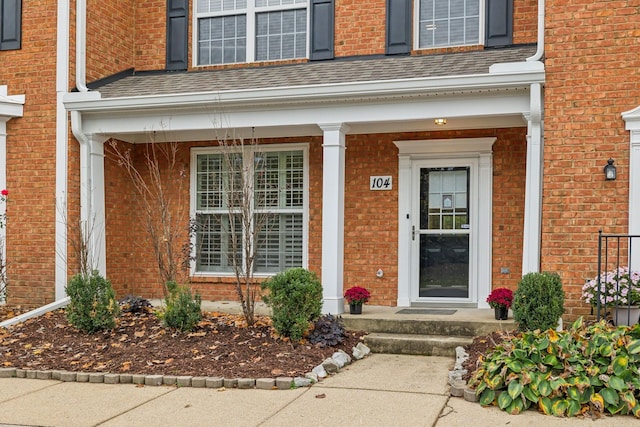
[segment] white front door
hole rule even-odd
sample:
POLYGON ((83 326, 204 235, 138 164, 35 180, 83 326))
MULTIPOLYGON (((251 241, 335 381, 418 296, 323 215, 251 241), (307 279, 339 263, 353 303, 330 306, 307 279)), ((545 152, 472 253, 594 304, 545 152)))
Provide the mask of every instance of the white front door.
POLYGON ((491 288, 492 256, 492 148, 495 138, 469 138, 463 139, 395 141, 399 151, 398 238, 398 306, 408 306, 428 303, 487 308, 486 298, 491 288))
POLYGON ((476 159, 438 159, 413 161, 413 202, 412 247, 412 300, 418 302, 427 302, 468 303, 474 300, 477 294, 475 275, 477 238, 475 234, 477 202, 476 186, 477 164, 476 159))

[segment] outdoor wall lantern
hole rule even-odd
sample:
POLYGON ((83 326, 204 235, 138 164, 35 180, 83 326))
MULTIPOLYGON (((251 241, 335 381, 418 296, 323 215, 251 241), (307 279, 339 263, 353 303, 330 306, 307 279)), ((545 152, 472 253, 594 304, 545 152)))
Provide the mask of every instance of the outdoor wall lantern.
POLYGON ((616 166, 614 166, 614 160, 610 158, 607 162, 607 164, 604 168, 604 172, 606 180, 615 180, 616 178, 616 166))

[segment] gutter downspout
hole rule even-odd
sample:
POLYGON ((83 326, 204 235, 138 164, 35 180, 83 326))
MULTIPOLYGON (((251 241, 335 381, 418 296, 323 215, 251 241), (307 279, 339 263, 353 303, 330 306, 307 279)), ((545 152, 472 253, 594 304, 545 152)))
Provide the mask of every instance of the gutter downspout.
POLYGON ((81 92, 85 92, 89 91, 86 85, 86 0, 77 0, 76 7, 76 87, 81 92))
POLYGON ((537 45, 537 49, 533 56, 526 58, 526 62, 540 61, 544 53, 544 40, 545 42, 544 33, 545 0, 538 0, 538 30, 537 45))

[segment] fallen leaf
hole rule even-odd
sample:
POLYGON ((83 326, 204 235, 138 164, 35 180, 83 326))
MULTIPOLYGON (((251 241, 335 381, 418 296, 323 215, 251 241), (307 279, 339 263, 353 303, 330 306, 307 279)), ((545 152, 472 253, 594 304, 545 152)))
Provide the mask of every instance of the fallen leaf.
POLYGON ((271 374, 275 376, 283 376, 284 372, 282 369, 276 369, 278 368, 271 370, 271 374))
POLYGON ((135 337, 140 338, 144 337, 145 333, 145 331, 137 331, 134 333, 135 337))
POLYGON ((170 358, 166 360, 165 361, 164 363, 166 364, 169 364, 173 362, 174 360, 174 358, 170 358))
POLYGON ((323 394, 317 394, 315 397, 319 399, 322 399, 326 397, 326 394, 322 393, 323 394))
POLYGON ((3 364, 3 365, 9 367, 7 366, 12 366, 12 363, 8 361, 5 361, 3 364))
POLYGON ((128 339, 128 335, 127 334, 123 334, 120 338, 119 341, 122 342, 127 340, 128 339))
POLYGON ((206 336, 206 332, 202 331, 204 332, 190 333, 186 336, 191 337, 201 337, 206 336))
POLYGON ((121 346, 121 344, 119 343, 112 343, 111 346, 116 348, 120 348, 121 346))
POLYGON ((132 366, 132 362, 130 361, 126 361, 122 363, 122 367, 121 369, 122 371, 126 371, 130 370, 131 366, 132 366))

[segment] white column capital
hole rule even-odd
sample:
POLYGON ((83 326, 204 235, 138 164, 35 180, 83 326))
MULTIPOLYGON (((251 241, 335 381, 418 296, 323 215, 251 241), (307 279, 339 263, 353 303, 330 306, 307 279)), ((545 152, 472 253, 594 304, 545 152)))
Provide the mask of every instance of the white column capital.
POLYGON ((322 124, 318 124, 318 125, 322 131, 326 133, 329 132, 339 132, 343 134, 345 134, 349 132, 350 128, 347 124, 343 123, 324 123, 322 124))

